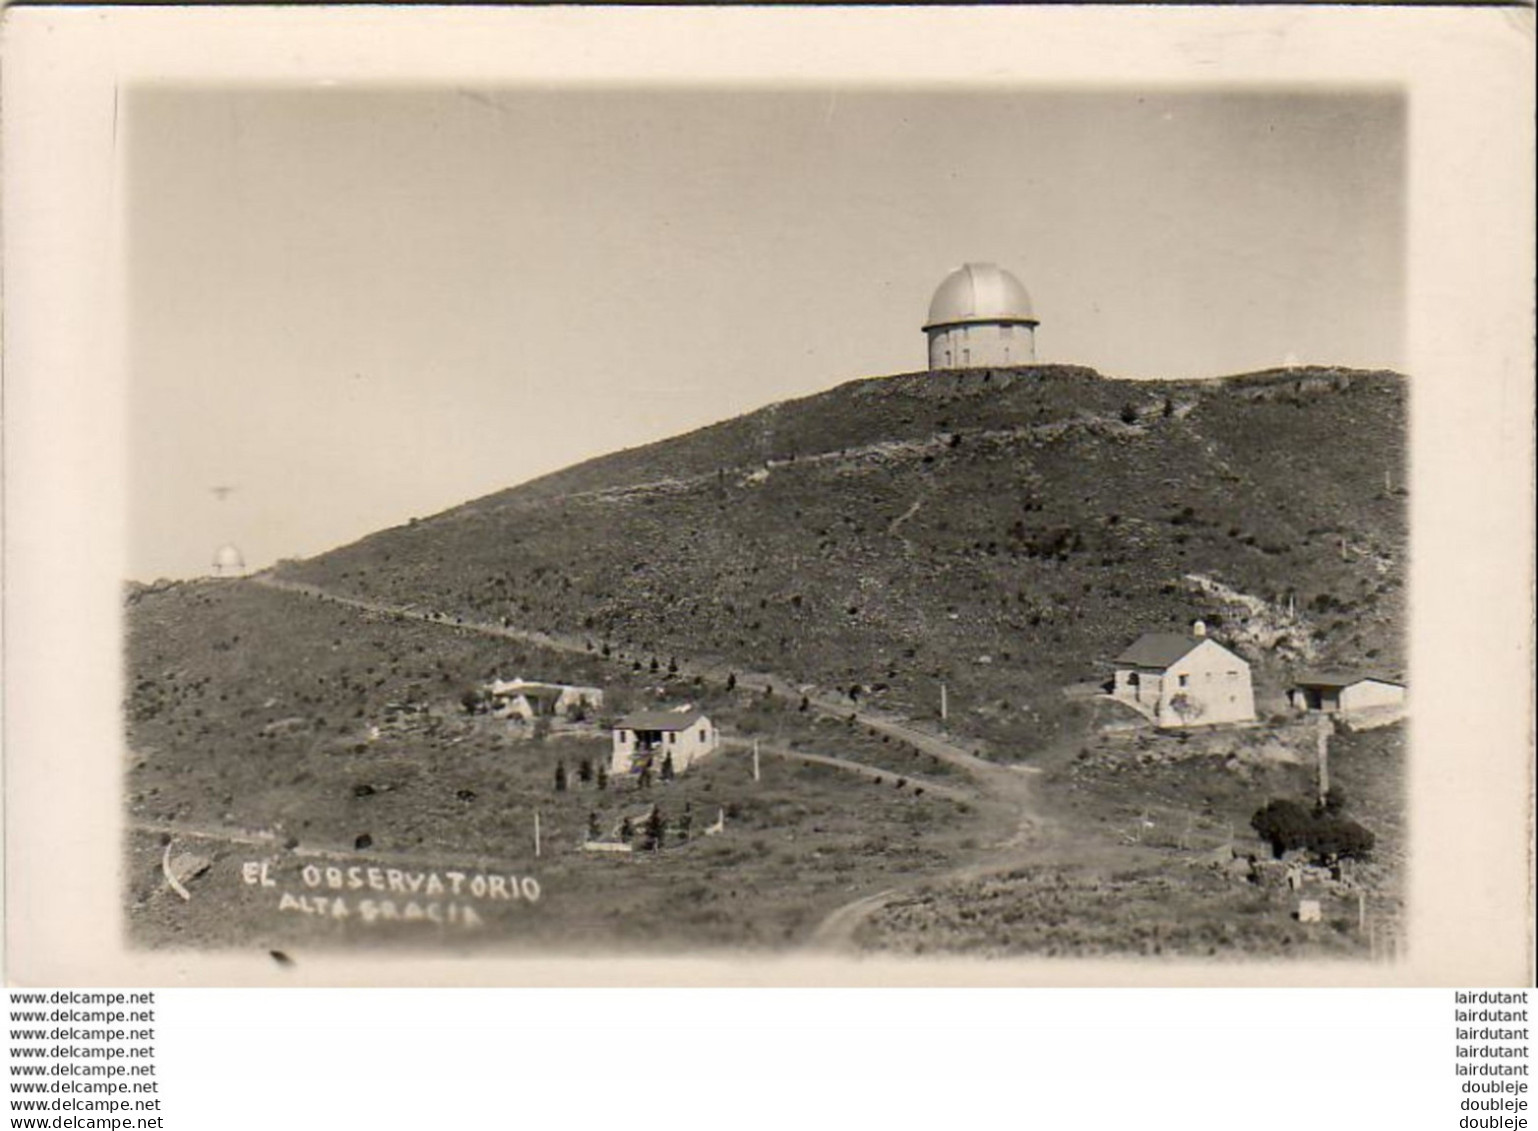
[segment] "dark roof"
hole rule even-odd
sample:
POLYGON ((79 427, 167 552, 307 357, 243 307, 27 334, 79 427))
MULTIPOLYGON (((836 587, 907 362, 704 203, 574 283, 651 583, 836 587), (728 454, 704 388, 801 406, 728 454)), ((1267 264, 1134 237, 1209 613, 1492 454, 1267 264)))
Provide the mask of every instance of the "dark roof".
POLYGON ((1294 679, 1294 684, 1298 686, 1341 688, 1365 681, 1375 681, 1403 687, 1403 680, 1372 672, 1314 671, 1312 672, 1300 672, 1294 679))
POLYGON ((1169 667, 1207 639, 1179 633, 1148 633, 1141 636, 1126 650, 1115 659, 1115 664, 1163 669, 1169 667))
POLYGON ((679 731, 687 729, 703 718, 703 713, 697 710, 683 711, 654 711, 637 712, 620 718, 615 725, 617 729, 653 731, 679 731))

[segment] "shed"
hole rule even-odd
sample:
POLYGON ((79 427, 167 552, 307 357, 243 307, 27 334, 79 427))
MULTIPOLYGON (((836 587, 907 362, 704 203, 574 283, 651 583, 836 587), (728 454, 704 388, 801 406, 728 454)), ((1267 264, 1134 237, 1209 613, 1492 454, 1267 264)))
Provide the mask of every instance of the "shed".
POLYGON ((1407 689, 1402 682, 1382 675, 1336 671, 1301 672, 1295 679, 1289 693, 1289 700, 1294 708, 1300 711, 1347 714, 1404 707, 1407 689))

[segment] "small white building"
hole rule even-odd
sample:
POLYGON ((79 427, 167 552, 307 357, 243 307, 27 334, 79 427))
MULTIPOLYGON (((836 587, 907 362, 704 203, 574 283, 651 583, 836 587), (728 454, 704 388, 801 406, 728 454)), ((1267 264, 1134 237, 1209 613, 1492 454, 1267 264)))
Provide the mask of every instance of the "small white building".
POLYGON ((216 551, 212 563, 212 576, 219 578, 237 578, 246 576, 246 565, 241 551, 232 544, 225 544, 216 551))
POLYGON ((660 772, 664 760, 671 755, 674 772, 681 773, 695 761, 714 751, 719 743, 719 736, 709 719, 701 712, 687 707, 665 711, 642 711, 620 718, 613 728, 612 774, 639 773, 643 767, 650 766, 654 773, 660 772))
POLYGON ((518 677, 508 681, 496 680, 486 687, 492 713, 506 717, 517 717, 530 721, 539 717, 566 717, 599 709, 603 702, 603 691, 597 688, 526 680, 518 677))
POLYGON ((1289 701, 1298 711, 1346 714, 1403 709, 1406 698, 1406 689, 1403 683, 1379 676, 1326 671, 1300 673, 1289 691, 1289 701))
POLYGON ((1027 365, 1035 363, 1035 331, 1038 324, 1030 296, 1016 276, 992 263, 969 263, 949 273, 934 293, 923 329, 928 339, 928 360, 930 370, 1027 365))
POLYGON ((1248 722, 1256 719, 1250 664, 1205 634, 1204 626, 1198 621, 1191 634, 1153 633, 1143 635, 1116 659, 1112 696, 1139 711, 1160 727, 1183 727, 1248 722))

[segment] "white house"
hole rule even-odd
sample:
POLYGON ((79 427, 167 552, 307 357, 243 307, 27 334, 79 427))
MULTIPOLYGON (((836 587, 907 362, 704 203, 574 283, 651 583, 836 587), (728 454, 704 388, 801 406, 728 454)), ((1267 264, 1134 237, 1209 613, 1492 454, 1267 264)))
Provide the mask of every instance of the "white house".
POLYGON ((670 754, 674 771, 681 773, 695 761, 714 751, 719 743, 719 735, 704 713, 686 707, 667 711, 642 711, 620 718, 613 728, 612 774, 638 773, 648 764, 657 773, 665 760, 670 754))
POLYGON ((591 711, 602 707, 603 693, 599 688, 531 681, 517 677, 509 681, 495 680, 486 687, 493 713, 507 717, 518 717, 530 721, 538 717, 568 717, 579 711, 591 711))
POLYGON ((1294 708, 1301 711, 1350 714, 1372 711, 1388 711, 1405 707, 1406 687, 1400 682, 1377 676, 1337 672, 1306 672, 1299 674, 1289 692, 1289 700, 1294 708))
POLYGON ((1143 635, 1116 659, 1112 696, 1134 708, 1163 728, 1248 722, 1255 719, 1254 695, 1249 663, 1205 634, 1205 629, 1198 621, 1191 634, 1153 633, 1143 635))

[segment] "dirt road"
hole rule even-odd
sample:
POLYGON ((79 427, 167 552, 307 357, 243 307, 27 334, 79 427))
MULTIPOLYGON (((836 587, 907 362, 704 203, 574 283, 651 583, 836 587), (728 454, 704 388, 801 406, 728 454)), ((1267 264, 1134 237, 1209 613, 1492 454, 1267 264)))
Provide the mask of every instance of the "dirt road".
MULTIPOLYGON (((972 880, 1008 871, 1039 858, 1050 831, 1033 804, 1029 770, 987 761, 950 736, 919 727, 913 721, 854 704, 845 697, 816 692, 807 696, 810 708, 820 714, 846 719, 852 716, 857 723, 942 760, 965 772, 976 786, 975 791, 909 778, 935 794, 977 802, 983 825, 999 831, 999 840, 983 849, 981 856, 947 873, 864 896, 834 910, 813 930, 807 944, 818 949, 846 950, 854 947, 858 928, 892 899, 920 886, 972 880)), ((539 632, 502 624, 468 621, 436 611, 339 595, 314 586, 259 573, 252 578, 258 584, 382 615, 409 618, 451 628, 530 643, 555 650, 589 656, 595 652, 591 639, 569 634, 539 632)), ((724 682, 732 674, 739 689, 796 697, 803 693, 796 684, 774 673, 743 671, 719 658, 679 659, 681 671, 724 682)), ((779 757, 829 765, 872 776, 892 776, 892 772, 852 760, 780 747, 761 746, 761 751, 779 757)), ((617 652, 610 658, 619 663, 632 658, 617 652)))

